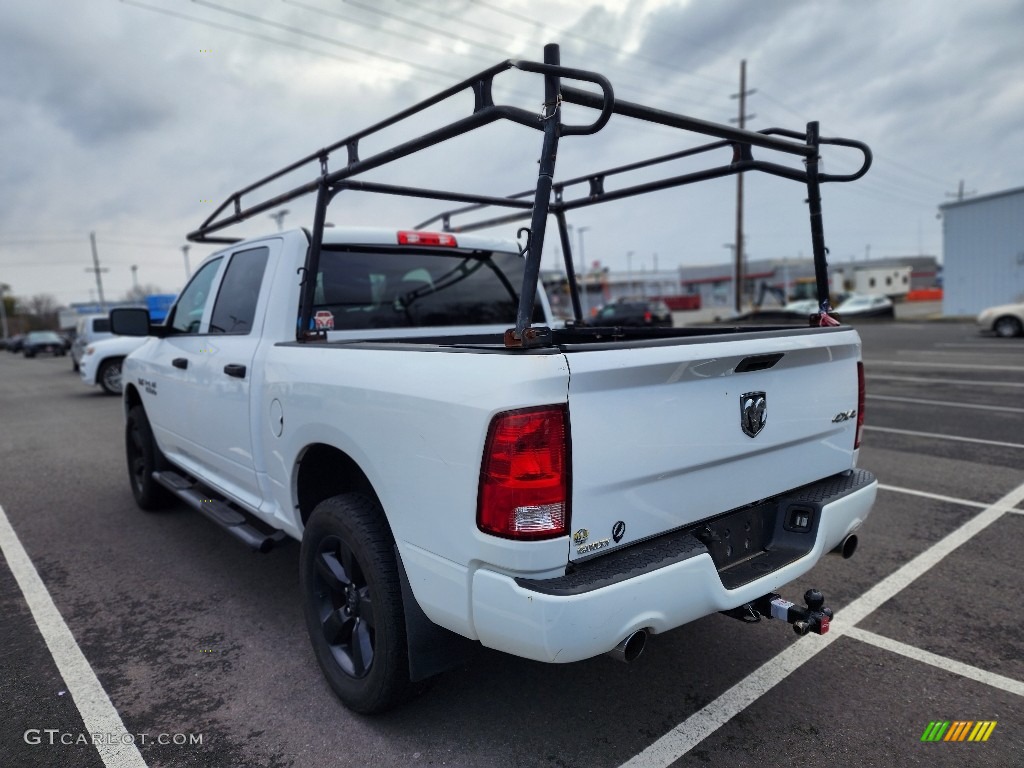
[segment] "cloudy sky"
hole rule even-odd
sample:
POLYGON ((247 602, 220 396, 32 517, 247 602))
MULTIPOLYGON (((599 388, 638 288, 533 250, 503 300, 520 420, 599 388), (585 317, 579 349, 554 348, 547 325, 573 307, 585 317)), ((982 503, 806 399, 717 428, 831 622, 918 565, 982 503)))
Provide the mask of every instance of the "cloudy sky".
MULTIPOLYGON (((338 140, 506 58, 541 59, 545 42, 561 43, 563 65, 599 71, 611 80, 619 98, 722 123, 737 116, 740 60, 747 60, 749 128, 804 128, 808 120, 820 120, 823 135, 862 139, 875 151, 875 165, 862 181, 823 187, 826 240, 834 259, 866 258, 923 253, 941 256, 941 223, 935 215, 963 181, 965 193, 987 194, 1024 186, 1024 3, 1020 0, 924 1, 603 0, 5 0, 0 7, 0 153, 0 280, 21 298, 48 292, 65 304, 95 296, 89 234, 95 231, 107 299, 121 297, 132 285, 132 265, 140 282, 175 292, 185 282, 184 237, 230 193, 302 156, 338 140)), ((735 235, 735 179, 726 179, 589 209, 569 219, 584 232, 584 258, 624 271, 727 262, 735 235)), ((369 175, 371 179, 506 195, 534 184, 541 133, 502 124, 369 175)), ((791 182, 748 173, 744 228, 748 258, 792 258, 811 254, 803 188, 791 182)), ((695 145, 700 138, 617 118, 597 136, 563 138, 557 175, 564 178, 695 145)), ((346 192, 337 198, 328 218, 337 224, 412 225, 441 210, 441 205, 346 192)), ((420 131, 469 114, 473 104, 461 94, 452 103, 360 147, 365 156, 420 131)), ((509 72, 494 81, 501 101, 539 111, 543 85, 537 75, 509 72)), ((289 203, 285 227, 311 224, 312 198, 289 203)), ((857 163, 850 152, 826 150, 825 172, 849 172, 857 163)), ((274 231, 277 224, 265 214, 238 229, 242 235, 274 231)), ((194 244, 188 256, 193 268, 212 248, 194 244)), ((671 166, 673 174, 700 167, 690 161, 671 166)), ((590 115, 566 111, 566 121, 587 122, 590 115)), ((557 257, 550 240, 545 267, 557 257)), ((516 224, 497 232, 514 238, 516 224)), ((313 179, 312 167, 295 182, 313 179)))

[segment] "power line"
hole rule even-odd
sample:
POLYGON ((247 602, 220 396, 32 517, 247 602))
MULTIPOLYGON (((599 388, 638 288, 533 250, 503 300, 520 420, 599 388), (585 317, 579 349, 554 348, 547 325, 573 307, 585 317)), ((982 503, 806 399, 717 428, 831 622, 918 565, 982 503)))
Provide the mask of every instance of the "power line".
MULTIPOLYGON (((498 46, 485 43, 455 34, 451 31, 408 19, 401 16, 376 7, 351 0, 342 0, 346 3, 360 9, 413 27, 420 31, 427 30, 439 34, 445 39, 452 39, 474 46, 494 51, 507 58, 507 52, 498 46)), ((373 29, 372 25, 330 11, 293 0, 282 0, 285 4, 309 10, 344 21, 350 21, 373 29)), ((402 38, 405 42, 423 42, 415 38, 402 38)))
MULTIPOLYGON (((589 45, 595 46, 620 56, 625 55, 631 58, 665 68, 679 74, 678 70, 672 66, 656 59, 651 58, 638 53, 628 53, 620 48, 608 45, 571 30, 555 28, 550 25, 537 22, 534 18, 509 10, 487 0, 470 0, 475 3, 507 17, 530 24, 532 26, 543 28, 564 36, 577 39, 589 45)), ((705 77, 694 74, 693 77, 705 77)), ((716 80, 716 84, 723 83, 716 80)))
MULTIPOLYGON (((504 58, 508 58, 507 53, 496 46, 491 46, 452 34, 451 32, 405 19, 397 15, 349 0, 344 0, 354 6, 421 29, 427 29, 451 38, 460 40, 472 45, 481 46, 496 51, 504 58)), ((304 9, 349 23, 353 23, 371 29, 378 29, 372 25, 362 21, 314 6, 292 0, 281 0, 285 4, 304 9)), ((474 59, 487 62, 488 66, 495 64, 494 60, 478 55, 473 55, 474 59)), ((528 94, 523 91, 512 91, 518 95, 533 99, 538 94, 528 94)), ((454 74, 449 76, 449 81, 465 79, 454 74)), ((422 45, 429 45, 417 39, 411 39, 410 42, 422 45)), ((435 84, 435 79, 428 81, 435 84)))
MULTIPOLYGON (((256 39, 276 45, 351 64, 360 64, 356 59, 320 51, 297 44, 254 32, 165 9, 148 5, 132 0, 120 0, 122 3, 150 11, 200 24, 209 27, 256 39)), ((433 84, 437 82, 432 79, 423 77, 415 73, 410 73, 408 77, 433 84)), ((393 78, 399 78, 396 73, 384 73, 393 78)))
MULTIPOLYGON (((601 48, 626 59, 623 63, 627 65, 637 63, 629 59, 646 60, 668 69, 678 76, 708 79, 719 85, 722 81, 691 73, 680 72, 670 65, 595 41, 571 31, 537 23, 535 20, 510 12, 504 14, 517 20, 524 21, 534 28, 546 29, 555 34, 578 39, 590 45, 601 48)), ((491 35, 495 34, 494 28, 464 18, 462 14, 444 11, 433 7, 428 8, 416 0, 398 0, 404 4, 427 11, 433 16, 439 16, 449 19, 458 24, 491 35)), ((675 97, 675 102, 685 102, 705 108, 711 94, 718 91, 702 90, 699 93, 703 100, 692 98, 675 97)), ((640 95, 652 93, 642 87, 632 84, 620 77, 615 77, 615 85, 626 83, 632 91, 640 95)))
POLYGON ((269 26, 332 45, 356 51, 373 58, 378 58, 426 72, 457 80, 461 79, 458 75, 428 66, 419 64, 389 54, 376 51, 349 43, 345 43, 295 27, 266 19, 250 14, 215 4, 206 0, 192 0, 193 3, 226 13, 244 19, 269 26))

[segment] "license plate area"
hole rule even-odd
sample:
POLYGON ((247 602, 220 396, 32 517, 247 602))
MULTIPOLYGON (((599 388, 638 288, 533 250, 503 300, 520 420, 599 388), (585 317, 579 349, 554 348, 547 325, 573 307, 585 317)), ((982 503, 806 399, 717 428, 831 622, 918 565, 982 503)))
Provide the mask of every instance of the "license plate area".
POLYGON ((736 511, 704 523, 694 534, 707 548, 717 569, 721 572, 760 555, 766 548, 773 530, 776 511, 776 504, 759 504, 736 511))

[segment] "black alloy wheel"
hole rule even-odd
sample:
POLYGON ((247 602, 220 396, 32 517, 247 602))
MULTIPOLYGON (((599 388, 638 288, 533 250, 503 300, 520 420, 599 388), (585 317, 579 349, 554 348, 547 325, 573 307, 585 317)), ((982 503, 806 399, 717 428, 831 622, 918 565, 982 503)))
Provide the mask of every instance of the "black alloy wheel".
POLYGON ((1012 316, 1004 316, 997 319, 993 325, 993 329, 997 336, 1004 338, 1009 338, 1021 335, 1023 331, 1021 321, 1012 316))
POLYGON ((339 495, 319 503, 306 524, 300 555, 300 577, 307 627, 317 660, 331 688, 347 707, 361 713, 381 712, 405 700, 414 691, 410 681, 401 589, 393 540, 380 504, 372 497, 355 493, 339 495))
POLYGON ((106 360, 100 365, 97 376, 102 389, 106 394, 113 395, 121 395, 123 390, 122 377, 122 368, 123 358, 113 358, 106 360))
POLYGON ((170 499, 170 493, 153 478, 153 472, 163 468, 166 463, 155 442, 144 408, 139 404, 130 409, 126 420, 125 433, 126 456, 131 488, 138 507, 148 511, 166 507, 170 499))
POLYGON ((322 631, 335 660, 345 673, 354 678, 365 678, 373 664, 375 635, 373 603, 366 578, 347 544, 335 535, 322 539, 317 552, 315 586, 322 631))

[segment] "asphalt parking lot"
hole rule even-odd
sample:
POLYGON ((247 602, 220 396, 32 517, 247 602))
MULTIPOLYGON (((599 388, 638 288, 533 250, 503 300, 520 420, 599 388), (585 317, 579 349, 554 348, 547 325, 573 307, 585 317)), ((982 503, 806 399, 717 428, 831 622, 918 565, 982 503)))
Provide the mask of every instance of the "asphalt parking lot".
POLYGON ((306 638, 298 592, 298 546, 289 544, 267 555, 254 555, 184 507, 153 515, 136 510, 123 463, 121 403, 81 384, 67 358, 26 360, 0 351, 0 758, 11 766, 393 766, 672 766, 795 765, 1007 766, 1024 764, 1024 630, 1021 625, 1024 531, 1024 339, 992 339, 961 323, 897 322, 863 324, 868 423, 859 463, 880 478, 880 495, 852 560, 828 557, 802 581, 781 591, 796 602, 808 587, 820 588, 837 615, 828 636, 799 638, 779 621, 748 625, 717 614, 651 640, 642 658, 628 666, 604 657, 569 665, 544 665, 481 649, 461 668, 437 678, 422 697, 376 719, 353 715, 338 704, 322 678, 306 638), (931 722, 972 723, 993 723, 986 741, 921 741, 931 722), (99 749, 88 741, 127 732, 135 747, 99 749), (55 656, 77 660, 58 669, 55 656))

